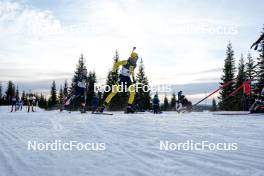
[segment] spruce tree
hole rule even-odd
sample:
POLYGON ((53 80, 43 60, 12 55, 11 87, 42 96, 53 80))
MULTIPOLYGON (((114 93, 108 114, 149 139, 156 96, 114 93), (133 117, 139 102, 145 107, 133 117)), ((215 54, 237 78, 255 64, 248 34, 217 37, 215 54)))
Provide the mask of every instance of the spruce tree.
POLYGON ((11 104, 11 99, 14 95, 15 97, 15 87, 13 82, 12 81, 8 81, 6 93, 6 102, 5 103, 9 105, 11 104))
POLYGON ((167 111, 169 108, 169 104, 167 96, 165 94, 164 101, 162 109, 165 111, 167 111))
POLYGON ((86 102, 88 106, 92 106, 92 100, 95 95, 94 84, 95 86, 96 80, 96 74, 93 70, 93 72, 89 72, 88 76, 87 87, 87 98, 86 102))
POLYGON ((47 109, 47 101, 43 94, 41 93, 39 100, 39 103, 38 104, 40 108, 47 109))
POLYGON ((212 104, 212 106, 211 111, 217 111, 217 106, 216 101, 213 97, 212 104))
MULTIPOLYGON (((86 71, 87 71, 87 69, 85 65, 85 60, 83 54, 81 54, 80 59, 79 57, 78 64, 76 66, 76 70, 72 79, 71 90, 70 90, 72 95, 73 94, 76 92, 77 92, 79 82, 84 80, 87 84, 87 73, 83 72, 86 71)), ((83 101, 83 96, 86 96, 84 95, 80 95, 80 96, 72 100, 71 104, 73 105, 73 109, 75 105, 81 106, 80 105, 83 101)))
POLYGON ((26 103, 26 95, 25 91, 23 91, 21 96, 21 100, 25 103, 26 103))
POLYGON ((68 84, 67 80, 65 80, 63 90, 63 95, 64 97, 68 97, 68 84))
POLYGON ((76 89, 77 91, 79 81, 80 81, 85 77, 87 77, 87 75, 84 75, 84 70, 86 70, 85 61, 83 54, 81 54, 80 59, 79 57, 78 64, 76 66, 76 72, 75 70, 74 75, 72 79, 71 90, 72 93, 76 92, 76 89))
MULTIPOLYGON (((235 88, 237 89, 243 85, 243 84, 246 80, 246 75, 244 59, 243 55, 241 55, 241 56, 238 67, 238 74, 236 79, 235 88)), ((235 96, 234 94, 236 101, 235 105, 235 109, 233 110, 241 111, 239 110, 243 110, 245 109, 244 107, 246 106, 246 102, 245 98, 246 98, 243 93, 243 89, 241 89, 235 96)))
POLYGON ((256 73, 256 69, 255 68, 254 69, 255 63, 250 53, 249 52, 247 56, 246 71, 246 78, 251 80, 255 77, 256 73))
MULTIPOLYGON (((222 77, 221 76, 221 80, 220 84, 222 85, 226 84, 226 83, 234 80, 235 76, 235 66, 234 51, 233 51, 231 42, 229 42, 227 46, 225 63, 224 66, 223 73, 224 73, 222 77)), ((220 93, 219 100, 220 100, 219 105, 220 110, 225 110, 227 111, 234 110, 234 106, 235 100, 233 97, 229 97, 229 93, 230 95, 235 89, 235 84, 233 81, 230 85, 223 89, 222 90, 220 93)))
POLYGON ((15 96, 18 101, 19 98, 19 92, 18 85, 15 91, 15 96))
MULTIPOLYGON (((125 92, 119 92, 121 93, 117 93, 117 94, 111 101, 109 108, 111 110, 120 110, 124 108, 125 107, 124 105, 127 98, 126 97, 127 93, 125 92)), ((117 84, 116 83, 113 79, 113 76, 114 74, 111 69, 108 73, 106 82, 106 86, 107 86, 111 89, 107 92, 104 92, 103 95, 103 99, 105 100, 107 96, 111 93, 113 85, 117 84)), ((119 54, 117 49, 113 58, 113 65, 119 61, 119 54)), ((117 71, 118 73, 118 70, 117 71)))
POLYGON ((57 92, 56 85, 55 81, 53 81, 51 87, 50 95, 49 102, 49 108, 54 108, 57 104, 58 100, 57 99, 57 92))
POLYGON ((136 100, 140 110, 142 111, 147 110, 149 110, 151 107, 151 99, 150 94, 149 83, 147 77, 145 73, 143 61, 142 59, 140 60, 139 71, 136 77, 138 86, 139 87, 138 89, 137 96, 136 100))
POLYGON ((58 100, 60 105, 64 104, 63 103, 64 98, 64 94, 62 86, 60 86, 58 100))
POLYGON ((176 94, 174 93, 173 92, 170 104, 171 108, 171 110, 177 110, 175 109, 176 107, 176 94))
MULTIPOLYGON (((260 63, 257 70, 257 77, 258 75, 257 79, 258 83, 257 90, 259 94, 264 86, 264 40, 262 40, 260 44, 259 54, 258 60, 260 63)), ((263 34, 264 32, 264 27, 263 29, 261 34, 263 34)))

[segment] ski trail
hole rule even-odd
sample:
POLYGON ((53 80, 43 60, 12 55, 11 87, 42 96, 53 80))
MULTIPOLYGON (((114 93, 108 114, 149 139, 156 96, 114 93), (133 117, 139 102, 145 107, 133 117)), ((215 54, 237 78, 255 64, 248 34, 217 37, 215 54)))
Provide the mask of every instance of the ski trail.
POLYGON ((139 164, 143 164, 145 173, 143 173, 140 171, 136 169, 127 168, 128 170, 131 169, 132 174, 145 175, 154 175, 154 174, 150 168, 148 163, 132 154, 125 149, 124 149, 125 147, 120 145, 120 141, 116 140, 112 141, 114 139, 118 139, 112 134, 111 134, 104 132, 101 127, 98 126, 97 123, 92 123, 92 125, 94 128, 96 132, 100 134, 100 136, 103 136, 104 141, 110 141, 106 139, 112 139, 110 143, 107 144, 112 146, 110 147, 114 147, 116 149, 113 151, 122 151, 124 156, 129 156, 130 158, 131 159, 137 162, 139 162, 139 164), (146 174, 146 170, 147 172, 149 174, 146 174))
POLYGON ((0 145, 3 147, 0 147, 0 169, 2 173, 7 173, 11 175, 17 176, 18 174, 17 175, 17 170, 13 164, 12 158, 10 158, 9 154, 11 153, 7 152, 6 147, 4 147, 6 143, 5 144, 3 140, 4 138, 3 134, 2 136, 2 131, 0 131, 0 145))
POLYGON ((23 168, 27 168, 29 163, 28 163, 23 160, 23 157, 19 151, 21 146, 17 145, 22 143, 19 142, 21 142, 19 138, 3 128, 2 128, 0 132, 1 138, 0 136, 1 141, 1 145, 2 147, 0 148, 1 152, 1 156, 2 154, 4 161, 5 159, 6 167, 10 169, 7 169, 15 175, 17 175, 17 171, 18 172, 16 168, 23 167, 23 168))

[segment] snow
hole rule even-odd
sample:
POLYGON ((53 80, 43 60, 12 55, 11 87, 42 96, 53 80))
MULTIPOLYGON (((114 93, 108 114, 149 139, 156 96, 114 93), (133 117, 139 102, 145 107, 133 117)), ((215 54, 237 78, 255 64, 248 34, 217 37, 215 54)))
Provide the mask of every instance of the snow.
POLYGON ((168 176, 177 175, 188 176, 197 175, 208 176, 206 175, 221 176, 233 175, 246 176, 250 175, 259 176, 264 175, 264 115, 239 115, 235 116, 215 115, 209 112, 205 113, 176 114, 175 112, 168 112, 158 115, 148 113, 144 114, 125 114, 121 112, 113 112, 114 116, 94 115, 89 113, 85 114, 53 111, 44 111, 39 109, 34 113, 21 112, 9 113, 7 107, 0 107, 0 175, 7 176, 58 176, 62 175, 69 176, 85 176, 89 175, 96 176, 101 176, 105 175, 110 176, 149 176, 168 176), (184 142, 188 140, 192 140, 198 142, 205 140, 215 143, 219 142, 238 143, 238 150, 234 151, 214 151, 206 150, 200 151, 190 150, 186 151, 182 150, 178 151, 172 150, 168 151, 160 150, 160 141, 165 141, 167 140, 173 142, 184 142), (72 141, 101 143, 105 143, 106 150, 102 151, 88 151, 84 150, 80 151, 75 150, 71 151, 54 151, 50 150, 44 151, 36 151, 28 150, 28 141, 49 142, 53 142, 56 140, 60 140, 64 142, 72 141))

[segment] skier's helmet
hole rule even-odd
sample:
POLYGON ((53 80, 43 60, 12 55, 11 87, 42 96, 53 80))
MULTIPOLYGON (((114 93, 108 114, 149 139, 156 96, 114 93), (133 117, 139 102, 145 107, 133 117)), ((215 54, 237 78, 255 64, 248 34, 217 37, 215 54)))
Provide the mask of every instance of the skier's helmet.
POLYGON ((132 59, 137 59, 138 58, 138 54, 136 52, 132 52, 130 56, 132 59))
POLYGON ((138 58, 138 54, 136 52, 132 52, 130 56, 130 58, 129 58, 133 65, 135 65, 137 62, 138 58))

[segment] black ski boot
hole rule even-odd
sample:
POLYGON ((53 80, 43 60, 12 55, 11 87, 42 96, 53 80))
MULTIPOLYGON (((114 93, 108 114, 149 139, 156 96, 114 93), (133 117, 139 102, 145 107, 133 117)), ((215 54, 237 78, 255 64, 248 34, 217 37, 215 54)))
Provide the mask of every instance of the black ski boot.
POLYGON ((105 102, 101 107, 98 108, 98 112, 103 113, 107 105, 105 102))
POLYGON ((126 111, 126 113, 135 113, 135 110, 132 105, 128 105, 126 111))

